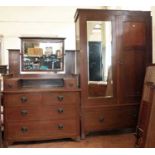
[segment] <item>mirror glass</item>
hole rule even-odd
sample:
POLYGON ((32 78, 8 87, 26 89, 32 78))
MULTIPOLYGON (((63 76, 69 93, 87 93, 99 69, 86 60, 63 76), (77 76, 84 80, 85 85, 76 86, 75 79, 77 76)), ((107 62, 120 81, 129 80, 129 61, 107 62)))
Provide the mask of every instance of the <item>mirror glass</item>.
POLYGON ((59 38, 50 39, 38 38, 22 38, 22 71, 62 71, 64 66, 63 61, 64 63, 64 40, 63 38, 59 39, 59 38))
POLYGON ((87 41, 88 69, 88 91, 89 97, 113 97, 113 88, 112 69, 112 34, 111 21, 87 21, 87 41))

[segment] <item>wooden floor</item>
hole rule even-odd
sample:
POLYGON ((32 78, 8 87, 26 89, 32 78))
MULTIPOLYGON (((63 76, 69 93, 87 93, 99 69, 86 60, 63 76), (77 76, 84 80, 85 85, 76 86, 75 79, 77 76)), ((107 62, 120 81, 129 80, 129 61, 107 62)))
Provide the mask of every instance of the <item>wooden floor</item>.
POLYGON ((9 147, 14 148, 130 148, 134 147, 135 139, 135 137, 133 133, 125 133, 127 134, 122 134, 104 135, 95 135, 87 136, 85 140, 80 140, 80 142, 76 142, 70 139, 60 140, 44 141, 40 142, 22 143, 14 144, 9 147))

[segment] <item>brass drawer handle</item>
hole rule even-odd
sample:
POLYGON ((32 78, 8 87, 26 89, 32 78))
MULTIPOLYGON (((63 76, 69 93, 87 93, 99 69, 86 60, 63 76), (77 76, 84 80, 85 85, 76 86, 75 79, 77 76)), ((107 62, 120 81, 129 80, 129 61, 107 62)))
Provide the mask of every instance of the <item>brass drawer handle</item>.
POLYGON ((26 127, 22 127, 21 129, 22 133, 24 133, 28 132, 28 128, 26 127))
POLYGON ((100 123, 104 122, 104 117, 100 117, 99 120, 100 123))
POLYGON ((64 99, 64 96, 57 96, 57 98, 60 102, 61 101, 64 99))
POLYGON ((137 114, 133 114, 133 118, 136 119, 137 119, 137 114))
POLYGON ((23 103, 27 102, 27 100, 28 100, 26 96, 22 96, 21 99, 22 104, 23 103))
POLYGON ((65 127, 64 126, 63 124, 58 124, 58 129, 61 130, 65 127))
POLYGON ((28 111, 26 110, 21 110, 21 114, 22 116, 26 116, 28 113, 28 111))
POLYGON ((8 88, 13 88, 13 85, 12 84, 8 84, 8 88))
POLYGON ((63 108, 58 108, 58 113, 63 113, 64 112, 63 108))
POLYGON ((69 83, 69 87, 73 87, 73 83, 69 83))
POLYGON ((121 60, 119 61, 118 62, 119 65, 123 65, 125 63, 121 60))

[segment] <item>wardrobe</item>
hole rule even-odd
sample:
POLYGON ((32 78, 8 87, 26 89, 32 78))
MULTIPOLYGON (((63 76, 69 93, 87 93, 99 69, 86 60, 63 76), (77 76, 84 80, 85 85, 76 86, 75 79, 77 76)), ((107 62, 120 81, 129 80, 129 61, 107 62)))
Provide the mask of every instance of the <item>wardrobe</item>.
POLYGON ((75 16, 76 42, 76 58, 77 68, 76 72, 80 75, 81 99, 81 135, 84 139, 86 135, 92 132, 101 131, 123 129, 135 129, 136 127, 139 109, 142 93, 144 76, 146 67, 152 62, 152 44, 151 16, 149 11, 137 11, 115 10, 107 10, 85 9, 77 9, 75 16))

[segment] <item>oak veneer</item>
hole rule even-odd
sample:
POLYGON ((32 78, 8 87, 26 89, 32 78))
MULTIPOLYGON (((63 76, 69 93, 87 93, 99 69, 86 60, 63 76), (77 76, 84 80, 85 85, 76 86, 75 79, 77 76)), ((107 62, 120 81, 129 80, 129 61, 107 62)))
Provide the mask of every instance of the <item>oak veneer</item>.
MULTIPOLYGON (((78 87, 78 81, 77 75, 73 74, 73 66, 68 65, 67 72, 66 74, 60 74, 56 73, 50 74, 21 74, 19 70, 20 66, 19 67, 20 63, 16 63, 12 65, 15 60, 18 62, 20 57, 19 50, 9 50, 9 67, 11 64, 10 71, 11 74, 4 77, 4 92, 3 90, 4 98, 4 134, 4 143, 6 147, 12 143, 17 142, 46 140, 66 138, 70 138, 78 140, 80 139, 80 90, 78 87), (12 57, 15 53, 16 57, 12 57)), ((72 59, 74 54, 70 53, 71 57, 67 54, 67 60, 72 59)))
POLYGON ((135 129, 137 123, 139 108, 140 103, 142 94, 143 83, 145 72, 146 67, 151 64, 152 58, 152 39, 151 16, 149 11, 136 11, 118 10, 84 9, 77 9, 75 16, 76 41, 77 61, 77 67, 78 65, 77 73, 80 74, 80 86, 82 90, 81 99, 81 113, 82 131, 81 136, 82 134, 83 139, 87 133, 94 131, 99 130, 119 129, 131 127, 135 129), (89 87, 88 80, 88 61, 87 28, 87 21, 110 21, 112 26, 112 66, 113 92, 113 97, 110 98, 106 97, 98 97, 97 95, 102 93, 100 92, 96 92, 102 90, 96 86, 96 88, 90 90, 91 84, 89 87), (105 121, 99 124, 98 120, 102 112, 105 121), (128 111, 131 111, 131 116, 128 116, 128 111), (107 107, 112 110, 106 110, 107 107), (93 94, 90 98, 90 93, 93 94), (118 118, 119 114, 122 117, 118 118), (106 123, 106 118, 108 120, 106 123), (93 97, 96 95, 97 97, 93 97))

